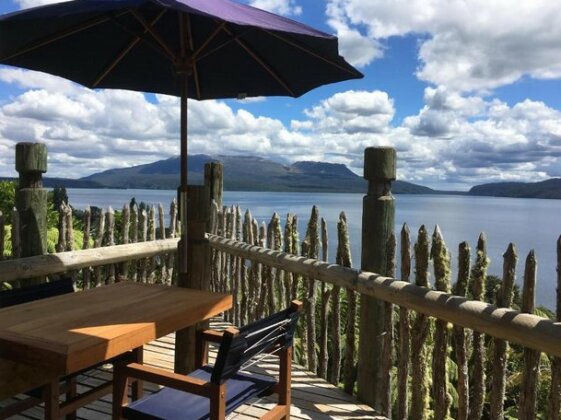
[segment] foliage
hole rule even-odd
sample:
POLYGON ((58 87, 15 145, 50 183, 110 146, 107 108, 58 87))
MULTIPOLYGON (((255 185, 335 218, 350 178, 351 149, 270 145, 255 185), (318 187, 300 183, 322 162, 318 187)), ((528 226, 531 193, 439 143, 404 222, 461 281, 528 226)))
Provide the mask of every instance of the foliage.
MULTIPOLYGON (((56 253, 56 245, 58 241, 59 232, 57 228, 49 228, 47 235, 47 253, 56 253)), ((82 249, 83 241, 83 232, 74 230, 73 235, 73 249, 75 250, 82 249)))
POLYGON ((10 257, 12 254, 11 233, 11 225, 5 225, 4 228, 4 257, 10 257))
POLYGON ((61 186, 61 187, 57 186, 53 188, 52 195, 52 200, 55 211, 56 210, 60 209, 61 206, 64 202, 64 204, 68 204, 68 197, 67 192, 65 187, 61 186))
POLYGON ((4 216, 5 220, 7 221, 11 220, 11 215, 12 211, 15 206, 15 195, 17 183, 12 181, 0 181, 0 210, 4 216))
MULTIPOLYGON (((497 302, 497 294, 500 290, 502 285, 502 279, 495 275, 488 275, 487 277, 486 286, 484 294, 484 301, 489 303, 496 304, 497 302)), ((513 308, 519 308, 521 304, 521 292, 520 287, 516 284, 514 284, 513 291, 513 308)))

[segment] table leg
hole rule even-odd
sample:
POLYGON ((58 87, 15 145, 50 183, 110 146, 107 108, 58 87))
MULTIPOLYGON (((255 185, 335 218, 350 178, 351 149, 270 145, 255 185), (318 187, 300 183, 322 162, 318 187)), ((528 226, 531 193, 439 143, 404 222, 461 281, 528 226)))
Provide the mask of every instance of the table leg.
MULTIPOLYGON (((67 392, 66 393, 66 399, 67 403, 69 401, 77 395, 77 381, 76 377, 73 377, 66 380, 66 384, 68 388, 67 392)), ((66 415, 66 420, 76 420, 76 412, 73 412, 66 415)))
POLYGON ((112 403, 112 420, 120 420, 122 417, 122 407, 128 404, 128 378, 124 375, 122 371, 127 363, 122 361, 118 361, 114 368, 115 369, 114 374, 113 388, 112 403))
MULTIPOLYGON (((139 380, 135 380, 131 385, 132 391, 132 400, 134 401, 142 398, 143 394, 143 381, 139 380)), ((136 363, 143 364, 143 347, 139 347, 133 350, 133 358, 136 363)))
POLYGON ((60 413, 59 402, 60 389, 59 382, 60 378, 57 377, 44 387, 45 405, 45 420, 59 420, 59 411, 60 413))

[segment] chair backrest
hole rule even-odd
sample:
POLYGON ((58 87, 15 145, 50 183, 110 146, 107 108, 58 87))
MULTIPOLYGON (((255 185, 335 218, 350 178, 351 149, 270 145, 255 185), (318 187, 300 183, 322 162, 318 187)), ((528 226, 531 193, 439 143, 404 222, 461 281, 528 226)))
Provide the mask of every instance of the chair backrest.
POLYGON ((289 308, 247 325, 238 329, 230 328, 225 331, 218 353, 211 377, 211 382, 217 384, 235 375, 245 363, 257 355, 286 348, 292 345, 297 322, 303 303, 294 300, 289 308))
POLYGON ((46 298, 74 292, 73 282, 72 278, 63 278, 63 279, 51 282, 34 285, 22 288, 17 288, 0 292, 0 308, 2 308, 25 303, 46 298))

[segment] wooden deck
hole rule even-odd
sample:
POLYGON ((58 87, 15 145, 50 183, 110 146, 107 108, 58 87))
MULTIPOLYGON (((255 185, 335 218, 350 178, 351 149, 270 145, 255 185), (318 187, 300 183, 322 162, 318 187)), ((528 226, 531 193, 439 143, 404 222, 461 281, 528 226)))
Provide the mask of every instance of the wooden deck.
MULTIPOLYGON (((370 407, 359 403, 352 397, 298 365, 293 364, 292 396, 293 400, 291 418, 298 419, 381 419, 384 417, 377 417, 370 407)), ((146 364, 172 370, 173 366, 175 337, 173 333, 145 346, 144 356, 146 364)), ((242 406, 228 418, 244 420, 254 419, 264 414, 267 410, 276 396, 272 396, 252 401, 250 405, 242 406)), ((109 419, 111 411, 111 395, 93 403, 78 411, 78 418, 92 420, 109 419)), ((83 392, 100 383, 102 379, 109 377, 111 367, 107 366, 79 377, 79 392, 83 392)), ((278 360, 274 357, 270 356, 249 367, 248 371, 273 374, 278 373, 278 360)), ((43 411, 41 407, 34 407, 13 419, 43 419, 43 411)), ((227 324, 217 320, 212 323, 212 328, 224 328, 227 324)), ((157 386, 150 384, 145 384, 146 393, 157 391, 157 386)), ((215 356, 215 350, 211 348, 210 358, 215 356)))

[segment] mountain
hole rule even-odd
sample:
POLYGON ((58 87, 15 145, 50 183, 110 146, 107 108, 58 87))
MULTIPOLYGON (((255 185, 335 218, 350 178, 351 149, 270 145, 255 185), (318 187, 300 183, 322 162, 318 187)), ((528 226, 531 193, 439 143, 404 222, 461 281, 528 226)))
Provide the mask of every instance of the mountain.
MULTIPOLYGON (((104 188, 104 186, 96 182, 92 181, 78 179, 58 178, 43 177, 43 186, 46 188, 51 188, 63 186, 66 188, 104 188)), ((9 177, 0 177, 0 181, 12 181, 17 182, 19 178, 9 177)))
POLYGON ((561 178, 554 178, 548 180, 534 183, 512 182, 491 183, 474 186, 469 190, 469 195, 505 197, 522 198, 534 198, 557 199, 561 199, 561 178))
MULTIPOLYGON (((320 162, 297 162, 288 166, 263 158, 251 156, 225 156, 191 155, 189 159, 189 182, 195 184, 203 183, 204 163, 211 161, 221 161, 224 165, 224 186, 226 190, 276 191, 335 192, 366 192, 366 181, 348 169, 345 165, 320 162)), ((112 169, 81 178, 81 181, 93 182, 104 187, 119 188, 174 189, 179 185, 179 158, 175 157, 147 164, 128 168, 112 169)), ((433 194, 437 192, 429 188, 402 181, 396 181, 392 188, 393 193, 433 194)))
MULTIPOLYGON (((270 191, 289 192, 293 191, 312 192, 350 192, 365 193, 367 189, 366 181, 348 169, 345 165, 322 162, 300 161, 287 166, 267 159, 253 156, 212 156, 201 154, 189 156, 189 184, 203 184, 205 162, 218 161, 224 163, 224 189, 234 191, 270 191)), ((147 164, 126 168, 113 169, 87 176, 80 179, 50 178, 46 176, 43 180, 45 187, 65 186, 67 188, 109 188, 176 189, 179 184, 179 156, 147 164)), ((395 181, 392 186, 392 192, 396 194, 444 194, 528 198, 561 199, 561 177, 533 183, 513 182, 490 183, 473 186, 468 192, 434 190, 427 187, 403 181, 395 181)), ((0 181, 18 179, 0 177, 0 181)))

